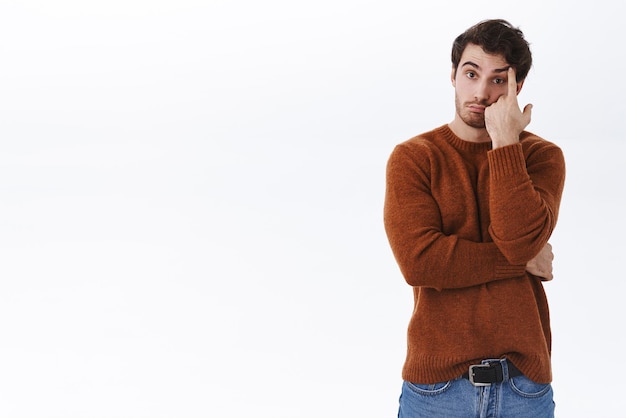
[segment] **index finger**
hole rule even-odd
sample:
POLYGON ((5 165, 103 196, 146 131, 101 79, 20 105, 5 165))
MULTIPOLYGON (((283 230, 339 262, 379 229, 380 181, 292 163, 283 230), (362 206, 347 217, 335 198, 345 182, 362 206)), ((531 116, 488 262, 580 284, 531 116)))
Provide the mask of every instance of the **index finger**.
POLYGON ((507 82, 508 80, 508 95, 512 95, 510 96, 515 97, 517 96, 517 87, 516 72, 515 70, 511 65, 508 69, 507 82))

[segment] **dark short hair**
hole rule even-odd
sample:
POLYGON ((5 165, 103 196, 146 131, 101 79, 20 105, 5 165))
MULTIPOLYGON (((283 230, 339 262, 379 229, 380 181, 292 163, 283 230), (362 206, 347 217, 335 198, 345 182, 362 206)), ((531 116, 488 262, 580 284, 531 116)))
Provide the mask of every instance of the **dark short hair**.
POLYGON ((474 44, 480 46, 486 53, 502 55, 505 59, 516 71, 516 80, 519 82, 525 79, 532 65, 532 56, 529 45, 520 29, 513 26, 503 18, 483 21, 471 27, 456 38, 453 44, 451 57, 455 75, 458 68, 462 54, 468 44, 474 44))

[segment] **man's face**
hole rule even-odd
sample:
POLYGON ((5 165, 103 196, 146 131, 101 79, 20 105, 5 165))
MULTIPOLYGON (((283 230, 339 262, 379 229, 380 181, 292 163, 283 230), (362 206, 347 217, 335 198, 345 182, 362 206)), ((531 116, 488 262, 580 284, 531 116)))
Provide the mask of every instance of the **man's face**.
MULTIPOLYGON (((497 101, 499 97, 507 93, 507 71, 510 66, 502 55, 494 55, 484 52, 482 47, 472 44, 468 44, 463 53, 457 69, 452 69, 452 83, 455 88, 455 102, 457 117, 470 127, 481 129, 485 128, 484 112, 486 107, 497 101)), ((517 92, 519 92, 524 82, 519 82, 517 92)))

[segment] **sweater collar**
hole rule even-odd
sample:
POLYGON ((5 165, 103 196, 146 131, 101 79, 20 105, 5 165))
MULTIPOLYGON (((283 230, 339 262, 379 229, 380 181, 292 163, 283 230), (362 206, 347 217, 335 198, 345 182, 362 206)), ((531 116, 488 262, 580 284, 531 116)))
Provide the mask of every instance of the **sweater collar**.
POLYGON ((460 151, 465 151, 479 153, 486 152, 491 150, 492 146, 491 142, 474 142, 466 141, 462 139, 455 135, 451 129, 450 129, 447 124, 440 127, 439 130, 442 135, 452 146, 460 151))

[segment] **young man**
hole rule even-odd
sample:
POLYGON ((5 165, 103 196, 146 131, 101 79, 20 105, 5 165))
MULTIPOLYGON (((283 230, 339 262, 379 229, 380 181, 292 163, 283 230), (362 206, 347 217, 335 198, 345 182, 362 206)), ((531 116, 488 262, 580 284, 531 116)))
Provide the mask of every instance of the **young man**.
POLYGON ((415 305, 408 329, 408 349, 402 375, 404 381, 400 402, 399 418, 429 417, 554 417, 551 381, 551 337, 548 306, 542 282, 552 279, 552 250, 548 241, 556 224, 565 175, 565 164, 561 150, 555 145, 525 130, 531 119, 531 104, 520 110, 517 99, 532 62, 531 53, 521 31, 503 20, 488 20, 475 25, 459 36, 453 43, 451 80, 455 90, 456 113, 452 122, 415 137, 397 146, 388 160, 384 221, 390 244, 402 274, 413 288, 415 305))

